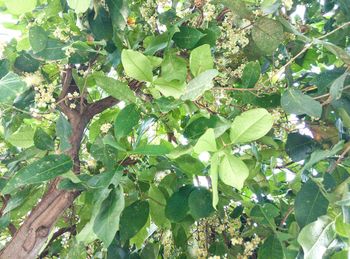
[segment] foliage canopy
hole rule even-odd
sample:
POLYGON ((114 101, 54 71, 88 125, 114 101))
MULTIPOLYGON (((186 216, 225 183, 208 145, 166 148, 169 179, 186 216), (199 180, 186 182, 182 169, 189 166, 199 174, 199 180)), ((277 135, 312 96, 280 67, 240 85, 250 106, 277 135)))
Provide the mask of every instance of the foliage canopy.
POLYGON ((172 0, 0 0, 0 11, 13 16, 15 22, 6 24, 9 28, 20 31, 20 36, 0 46, 0 198, 0 258, 166 258, 348 258, 350 237, 350 160, 348 156, 350 149, 350 1, 346 0, 262 0, 172 0))

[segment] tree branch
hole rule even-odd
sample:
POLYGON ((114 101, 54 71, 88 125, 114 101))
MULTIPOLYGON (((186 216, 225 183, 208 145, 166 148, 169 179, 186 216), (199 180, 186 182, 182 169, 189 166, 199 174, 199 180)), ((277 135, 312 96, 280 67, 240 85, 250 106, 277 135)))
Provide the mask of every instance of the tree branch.
POLYGON ((115 105, 120 102, 120 101, 115 98, 111 96, 109 96, 105 98, 88 105, 86 111, 86 117, 87 115, 89 119, 109 108, 115 105))

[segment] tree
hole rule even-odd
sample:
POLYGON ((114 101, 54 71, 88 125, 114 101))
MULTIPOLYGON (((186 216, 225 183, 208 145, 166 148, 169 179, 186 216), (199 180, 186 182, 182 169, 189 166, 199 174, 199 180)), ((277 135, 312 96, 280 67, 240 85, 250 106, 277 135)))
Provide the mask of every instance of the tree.
POLYGON ((0 12, 11 14, 16 23, 6 25, 22 34, 0 48, 0 108, 1 114, 0 141, 0 258, 292 258, 347 258, 350 235, 349 201, 350 101, 350 0, 292 1, 197 0, 193 1, 137 0, 0 0, 0 12))

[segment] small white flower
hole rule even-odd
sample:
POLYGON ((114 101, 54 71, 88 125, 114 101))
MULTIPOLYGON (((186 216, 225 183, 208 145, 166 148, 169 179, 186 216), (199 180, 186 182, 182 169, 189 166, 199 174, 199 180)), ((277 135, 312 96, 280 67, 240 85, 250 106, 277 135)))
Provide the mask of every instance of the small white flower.
POLYGON ((110 123, 105 123, 101 125, 100 129, 103 134, 106 134, 112 126, 112 124, 110 123))
POLYGON ((72 109, 75 109, 76 108, 76 104, 74 103, 72 103, 68 106, 72 109))

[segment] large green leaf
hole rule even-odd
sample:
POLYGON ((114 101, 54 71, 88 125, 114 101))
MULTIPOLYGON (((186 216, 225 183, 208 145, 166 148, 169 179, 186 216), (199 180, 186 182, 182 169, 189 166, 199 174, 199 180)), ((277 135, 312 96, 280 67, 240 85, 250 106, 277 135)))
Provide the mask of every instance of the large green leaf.
POLYGON ((19 76, 12 72, 10 72, 2 78, 0 80, 0 102, 3 103, 12 103, 15 98, 22 92, 27 88, 27 86, 25 82, 21 80, 19 76))
POLYGON ((200 39, 206 35, 204 34, 198 30, 197 29, 185 26, 179 27, 180 31, 175 33, 173 37, 173 39, 177 46, 180 46, 178 47, 186 49, 190 49, 194 48, 200 39))
POLYGON ((288 155, 294 162, 298 162, 299 161, 304 160, 311 154, 315 147, 315 142, 311 137, 297 133, 289 133, 288 136, 285 149, 288 155))
POLYGON ((34 144, 34 140, 33 140, 35 132, 33 128, 32 127, 27 125, 24 125, 21 127, 15 132, 6 139, 8 142, 14 146, 22 148, 27 148, 33 145, 34 144))
POLYGON ((65 48, 65 44, 55 39, 53 39, 49 38, 46 45, 46 48, 39 52, 34 53, 33 56, 38 59, 41 60, 57 60, 64 59, 66 56, 65 52, 63 49, 64 46, 65 48))
POLYGON ((184 94, 181 99, 184 100, 189 100, 193 101, 197 99, 199 97, 206 91, 212 88, 213 86, 213 81, 212 83, 213 78, 217 76, 218 75, 218 71, 214 69, 210 69, 203 72, 189 82, 186 89, 184 94))
POLYGON ((284 34, 283 28, 280 22, 274 20, 269 18, 263 17, 258 20, 254 25, 252 32, 252 37, 255 43, 260 50, 265 54, 272 54, 283 40, 284 34))
POLYGON ((153 222, 158 226, 162 228, 168 228, 170 227, 170 223, 168 219, 166 218, 165 213, 166 200, 163 193, 156 186, 152 185, 151 186, 148 192, 150 209, 150 214, 153 222))
POLYGON ((167 81, 171 81, 175 80, 178 81, 183 82, 186 80, 187 74, 187 65, 186 60, 180 57, 176 56, 176 53, 170 52, 166 52, 165 56, 161 65, 161 75, 163 79, 167 81))
POLYGON ((214 65, 214 62, 211 53, 210 47, 207 43, 203 45, 198 47, 191 51, 189 62, 190 62, 190 69, 193 75, 196 76, 205 71, 211 69, 213 69, 214 65))
POLYGON ((324 196, 321 191, 319 187, 312 180, 308 180, 302 187, 298 193, 295 199, 295 216, 298 223, 301 228, 308 224, 316 220, 318 217, 326 214, 329 202, 324 196))
POLYGON ((9 181, 5 187, 2 191, 4 193, 10 193, 20 187, 25 185, 43 183, 41 182, 47 181, 54 178, 67 172, 71 169, 73 164, 71 158, 66 155, 49 155, 19 170, 9 181))
POLYGON ((146 56, 139 52, 132 50, 123 50, 121 56, 122 63, 126 74, 130 77, 140 81, 146 81, 151 82, 153 81, 152 66, 151 62, 150 61, 146 56))
POLYGON ((212 156, 211 161, 210 169, 209 173, 211 181, 213 197, 212 204, 212 205, 216 210, 216 207, 219 201, 218 186, 219 170, 220 160, 220 156, 216 153, 212 156))
POLYGON ((187 215, 189 211, 189 207, 188 202, 189 195, 192 190, 190 187, 186 186, 181 188, 177 191, 173 193, 171 197, 167 200, 167 203, 165 209, 165 214, 167 218, 173 222, 179 222, 184 219, 187 215))
POLYGON ((215 137, 214 129, 210 128, 198 139, 198 140, 195 146, 194 147, 194 151, 198 154, 205 151, 209 151, 213 152, 217 151, 217 147, 215 137))
POLYGON ((210 215, 214 210, 212 204, 212 195, 210 191, 206 189, 202 188, 198 188, 191 192, 188 202, 189 202, 189 206, 190 214, 196 219, 204 218, 210 216, 210 215))
POLYGON ((136 102, 136 98, 133 91, 132 91, 126 83, 122 82, 121 82, 110 77, 106 76, 102 74, 96 74, 95 73, 94 78, 96 80, 96 84, 100 87, 110 95, 119 100, 122 101, 132 102, 132 103, 136 102))
POLYGON ((334 241, 336 237, 335 226, 334 222, 330 218, 326 216, 322 216, 317 219, 317 221, 311 223, 305 226, 301 231, 298 237, 298 243, 302 246, 304 253, 304 258, 307 259, 323 258, 323 256, 327 251, 330 247, 332 242, 334 241))
POLYGON ((129 206, 125 208, 122 214, 120 221, 120 234, 121 240, 125 241, 131 238, 137 234, 147 222, 149 215, 149 203, 146 201, 140 201, 140 200, 135 202, 129 206))
POLYGON ((6 0, 4 2, 9 12, 14 14, 19 15, 23 14, 27 12, 31 12, 36 6, 37 2, 37 0, 6 0))
POLYGON ((76 13, 84 13, 89 7, 91 3, 91 0, 67 0, 67 2, 70 8, 74 9, 76 13))
POLYGON ((109 194, 107 198, 102 202, 100 209, 94 221, 93 229, 96 235, 104 242, 104 246, 108 247, 112 241, 116 233, 119 229, 119 224, 120 216, 124 208, 124 196, 123 189, 120 187, 113 189, 109 194))
POLYGON ((37 128, 34 135, 33 139, 34 141, 34 145, 38 148, 42 150, 54 150, 54 142, 52 138, 41 128, 37 128))
POLYGON ((224 183, 233 187, 239 190, 241 190, 243 187, 245 181, 249 175, 249 170, 245 163, 239 158, 232 155, 225 154, 221 161, 221 162, 219 166, 219 174, 220 178, 224 183))
POLYGON ((60 139, 60 149, 62 152, 66 151, 71 148, 70 139, 72 133, 72 129, 71 125, 67 119, 61 114, 56 123, 56 134, 60 139))
POLYGON ((339 77, 336 79, 335 79, 330 88, 330 96, 331 96, 333 100, 335 100, 339 99, 342 95, 343 90, 345 81, 346 77, 347 79, 348 73, 344 73, 339 77))
POLYGON ((29 29, 29 41, 33 51, 35 52, 39 52, 45 49, 48 40, 48 36, 46 32, 42 27, 38 26, 34 26, 29 29))
POLYGON ((262 108, 258 108, 256 109, 248 110, 235 118, 231 126, 230 135, 231 141, 234 143, 243 143, 253 141, 258 139, 266 135, 269 131, 273 125, 274 121, 273 117, 268 113, 268 111, 262 108))
POLYGON ((123 137, 128 135, 138 123, 140 118, 140 113, 137 108, 135 104, 131 104, 127 106, 122 110, 121 110, 116 118, 114 125, 114 134, 117 140, 121 139, 123 137))
POLYGON ((281 241, 280 241, 276 235, 271 235, 265 240, 263 244, 259 249, 258 254, 258 258, 261 259, 268 259, 272 258, 277 259, 283 259, 285 258, 281 241))
POLYGON ((306 114, 310 116, 318 118, 321 116, 322 112, 322 108, 321 104, 309 96, 304 94, 299 90, 295 89, 289 89, 282 95, 281 100, 281 105, 284 110, 288 113, 299 115, 306 114))
POLYGON ((269 225, 269 226, 273 231, 276 227, 276 225, 273 219, 279 215, 279 209, 275 206, 274 205, 269 203, 262 204, 264 205, 259 204, 255 205, 252 209, 250 213, 251 218, 252 217, 256 219, 255 220, 263 224, 269 225))
POLYGON ((107 5, 111 16, 113 27, 117 30, 124 30, 125 27, 127 23, 128 13, 129 15, 128 1, 126 0, 106 0, 107 5))
POLYGON ((248 63, 247 64, 244 68, 241 80, 242 80, 242 84, 244 88, 251 88, 255 86, 255 85, 258 81, 260 77, 261 70, 259 62, 255 61, 255 62, 252 61, 248 63))
POLYGON ((154 81, 155 87, 157 89, 166 97, 173 97, 177 99, 181 97, 182 96, 185 90, 186 85, 185 82, 177 81, 179 80, 168 81, 163 78, 159 78, 154 81))

